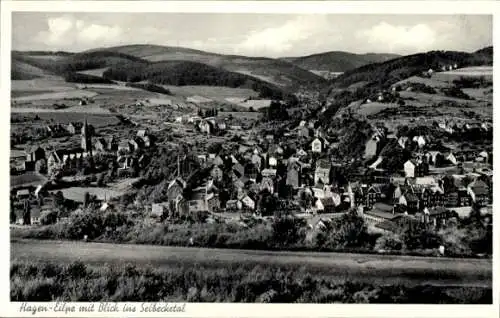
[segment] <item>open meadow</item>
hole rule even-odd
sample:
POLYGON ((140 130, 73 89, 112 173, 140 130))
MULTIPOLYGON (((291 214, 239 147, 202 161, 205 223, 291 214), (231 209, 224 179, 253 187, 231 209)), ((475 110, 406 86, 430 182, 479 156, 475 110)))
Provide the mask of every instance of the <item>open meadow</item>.
POLYGON ((64 241, 50 241, 18 240, 14 238, 11 241, 11 259, 19 261, 52 261, 60 263, 68 263, 78 260, 83 260, 88 264, 94 265, 131 263, 141 267, 149 265, 161 269, 166 269, 174 265, 191 265, 196 264, 213 267, 225 267, 243 264, 250 266, 281 266, 300 271, 307 271, 321 277, 333 277, 339 281, 351 279, 372 283, 393 284, 403 283, 408 284, 420 284, 491 287, 492 260, 480 259, 463 259, 439 258, 338 253, 296 252, 280 252, 245 250, 175 247, 121 244, 91 243, 64 241))

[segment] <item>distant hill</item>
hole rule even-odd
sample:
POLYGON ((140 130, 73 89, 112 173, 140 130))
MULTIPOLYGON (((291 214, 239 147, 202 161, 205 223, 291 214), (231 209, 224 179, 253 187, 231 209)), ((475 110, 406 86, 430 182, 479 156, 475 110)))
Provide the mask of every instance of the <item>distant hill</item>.
MULTIPOLYGON (((488 47, 472 53, 452 51, 433 51, 405 56, 380 63, 369 64, 346 72, 331 81, 329 87, 322 93, 322 97, 328 101, 328 106, 320 118, 320 120, 326 121, 336 114, 338 110, 346 107, 353 102, 367 98, 377 93, 381 90, 388 89, 395 83, 413 76, 418 76, 430 69, 438 70, 445 65, 452 65, 456 63, 459 68, 471 66, 492 65, 493 61, 493 47, 488 47)), ((317 116, 314 112, 311 116, 317 116)))
MULTIPOLYGON (((72 54, 53 54, 49 52, 12 52, 12 79, 31 79, 47 75, 55 75, 63 77, 67 82, 90 83, 111 83, 115 81, 121 81, 134 83, 143 81, 158 84, 183 86, 188 85, 199 85, 250 88, 259 93, 260 97, 272 99, 295 99, 289 90, 292 86, 283 87, 266 81, 254 76, 229 71, 223 68, 197 62, 177 59, 155 62, 140 57, 138 51, 132 47, 115 51, 95 50, 72 54), (97 76, 89 73, 90 70, 102 70, 102 76, 97 76), (123 52, 135 53, 139 56, 131 55, 123 52)), ((198 52, 194 50, 182 49, 188 52, 198 52)), ((140 51, 144 53, 153 53, 153 51, 140 51)), ((162 54, 167 51, 161 50, 162 54)))
POLYGON ((335 72, 344 72, 369 64, 382 62, 399 57, 399 55, 393 54, 379 54, 375 53, 361 54, 357 54, 339 51, 328 52, 322 53, 299 57, 291 57, 281 58, 281 60, 294 64, 306 70, 317 70, 335 72))
POLYGON ((326 83, 323 78, 293 64, 283 60, 260 57, 249 57, 233 55, 224 55, 197 50, 179 47, 175 47, 151 45, 128 45, 91 50, 90 52, 104 51, 121 53, 154 62, 165 61, 188 61, 202 63, 214 67, 222 68, 227 71, 248 75, 276 85, 289 88, 301 85, 316 85, 326 83))
POLYGON ((287 91, 275 85, 247 75, 229 71, 201 63, 189 61, 171 61, 151 62, 142 60, 140 61, 116 65, 109 68, 103 73, 103 78, 110 80, 114 80, 128 82, 141 82, 145 81, 157 84, 181 86, 190 85, 215 86, 222 86, 236 88, 250 88, 258 92, 260 97, 274 99, 282 99, 289 95, 287 91))
POLYGON ((492 65, 493 61, 492 48, 486 48, 472 53, 452 51, 433 51, 405 56, 380 63, 369 64, 346 72, 332 81, 332 88, 346 88, 353 85, 362 83, 357 87, 388 87, 396 82, 411 76, 417 75, 431 68, 437 70, 443 65, 448 65, 456 63, 461 67, 483 65, 492 65))
POLYGON ((39 52, 18 52, 14 51, 12 54, 12 62, 17 68, 16 63, 21 64, 26 64, 56 75, 64 76, 69 73, 112 66, 126 62, 135 62, 144 61, 139 58, 132 56, 115 52, 104 51, 94 52, 88 52, 72 54, 39 54, 39 52))

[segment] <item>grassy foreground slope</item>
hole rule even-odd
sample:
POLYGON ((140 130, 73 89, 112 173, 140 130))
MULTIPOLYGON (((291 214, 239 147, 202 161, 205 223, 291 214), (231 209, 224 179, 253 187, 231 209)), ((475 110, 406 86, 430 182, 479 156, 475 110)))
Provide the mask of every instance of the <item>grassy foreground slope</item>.
POLYGON ((341 280, 311 272, 306 268, 297 269, 286 266, 274 266, 248 265, 243 263, 222 266, 215 264, 208 265, 204 264, 174 265, 168 268, 140 267, 131 264, 109 265, 93 265, 81 262, 74 262, 67 264, 56 264, 49 262, 19 262, 15 261, 11 263, 10 295, 11 301, 118 301, 227 302, 292 303, 412 303, 416 304, 449 303, 485 304, 492 303, 492 288, 422 285, 412 286, 401 284, 392 285, 368 283, 355 280, 341 280))

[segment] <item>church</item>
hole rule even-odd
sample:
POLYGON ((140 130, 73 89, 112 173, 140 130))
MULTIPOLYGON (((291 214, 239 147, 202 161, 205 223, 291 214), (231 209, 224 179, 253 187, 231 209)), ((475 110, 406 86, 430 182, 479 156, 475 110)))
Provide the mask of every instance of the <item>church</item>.
POLYGON ((51 152, 48 157, 47 161, 48 173, 50 175, 66 168, 77 168, 84 158, 92 157, 92 142, 93 128, 88 123, 86 118, 81 129, 81 138, 80 147, 60 149, 51 152))

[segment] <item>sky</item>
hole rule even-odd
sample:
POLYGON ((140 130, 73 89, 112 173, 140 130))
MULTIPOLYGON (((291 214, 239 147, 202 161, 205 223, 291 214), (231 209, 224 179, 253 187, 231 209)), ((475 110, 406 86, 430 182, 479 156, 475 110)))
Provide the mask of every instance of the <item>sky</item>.
POLYGON ((411 15, 309 14, 305 15, 289 14, 270 14, 188 13, 92 13, 12 12, 12 50, 61 50, 75 52, 101 47, 132 44, 150 44, 187 47, 216 53, 273 57, 300 56, 330 51, 346 51, 356 53, 392 53, 405 55, 433 50, 454 50, 471 52, 492 44, 492 15, 411 15))

